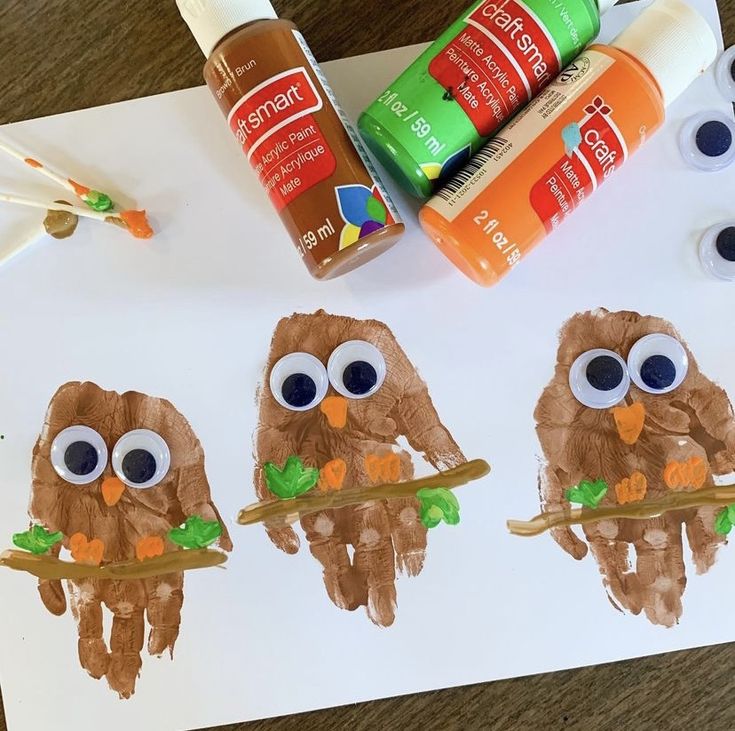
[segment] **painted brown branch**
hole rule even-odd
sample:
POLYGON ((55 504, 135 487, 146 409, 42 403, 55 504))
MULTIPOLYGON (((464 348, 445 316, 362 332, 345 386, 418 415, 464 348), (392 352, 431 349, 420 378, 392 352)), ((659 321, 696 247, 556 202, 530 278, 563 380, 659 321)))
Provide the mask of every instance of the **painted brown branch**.
POLYGON ((624 518, 640 520, 658 516, 672 511, 711 505, 724 506, 735 503, 735 485, 711 487, 689 492, 675 492, 657 500, 602 507, 597 509, 581 508, 569 508, 564 510, 541 513, 528 521, 508 520, 507 527, 512 534, 525 537, 540 535, 547 530, 557 527, 586 524, 602 520, 624 518))
POLYGON ((486 461, 477 459, 471 461, 449 470, 437 473, 431 476, 398 483, 389 483, 363 488, 354 487, 332 492, 313 491, 293 499, 256 503, 240 511, 237 520, 242 526, 261 522, 290 524, 313 512, 359 504, 370 501, 404 497, 414 497, 420 488, 443 488, 452 489, 483 477, 490 472, 490 466, 486 461))
POLYGON ((42 579, 50 580, 73 579, 79 580, 89 578, 124 580, 144 579, 182 571, 213 567, 224 563, 227 559, 226 554, 217 550, 205 549, 173 551, 143 561, 135 560, 112 563, 96 566, 66 561, 47 555, 36 555, 23 551, 12 549, 0 553, 0 565, 19 571, 24 571, 42 579))

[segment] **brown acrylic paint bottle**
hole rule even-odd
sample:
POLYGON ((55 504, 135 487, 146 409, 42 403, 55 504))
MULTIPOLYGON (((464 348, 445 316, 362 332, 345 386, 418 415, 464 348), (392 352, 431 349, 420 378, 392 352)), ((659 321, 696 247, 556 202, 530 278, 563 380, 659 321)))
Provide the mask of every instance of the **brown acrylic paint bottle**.
POLYGON ((340 108, 313 55, 293 23, 278 19, 269 0, 176 0, 180 11, 207 58, 203 76, 228 120, 230 126, 285 225, 311 274, 318 279, 329 279, 345 273, 374 258, 398 241, 405 229, 348 119, 340 108))

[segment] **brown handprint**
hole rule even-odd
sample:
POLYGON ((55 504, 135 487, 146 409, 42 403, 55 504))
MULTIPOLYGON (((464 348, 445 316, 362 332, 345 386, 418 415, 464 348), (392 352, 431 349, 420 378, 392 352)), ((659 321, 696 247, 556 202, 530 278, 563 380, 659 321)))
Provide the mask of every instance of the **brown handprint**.
MULTIPOLYGON (((562 329, 554 378, 544 391, 536 408, 537 431, 546 461, 540 476, 542 507, 548 516, 568 510, 579 486, 594 492, 596 484, 608 487, 596 510, 643 511, 650 502, 714 486, 713 477, 735 471, 735 420, 728 395, 700 372, 694 357, 668 321, 635 313, 598 310, 573 317, 562 329)), ((716 505, 665 511, 658 516, 639 519, 612 517, 586 522, 583 529, 586 543, 568 525, 551 528, 553 537, 562 548, 578 560, 591 548, 613 601, 634 614, 644 611, 650 622, 672 627, 682 615, 682 596, 686 585, 682 531, 684 527, 698 574, 711 568, 724 537, 715 531, 716 505), (629 564, 629 547, 635 550, 635 567, 629 564)))
MULTIPOLYGON (((60 532, 64 538, 51 551, 57 557, 63 545, 76 563, 90 567, 90 573, 126 562, 144 565, 148 560, 166 559, 168 554, 181 551, 187 536, 174 543, 171 531, 186 523, 189 528, 219 532, 219 546, 228 552, 233 547, 212 499, 204 468, 204 453, 187 420, 167 401, 133 392, 122 394, 103 390, 92 383, 70 383, 61 387, 52 399, 41 434, 33 452, 33 478, 30 513, 33 522, 51 533, 60 532)), ((78 653, 81 664, 93 678, 106 678, 111 688, 125 698, 132 696, 140 669, 146 617, 150 626, 147 648, 150 654, 172 653, 180 629, 184 576, 178 571, 136 579, 116 580, 93 577, 68 580, 71 609, 79 629, 78 653), (103 606, 113 614, 109 648, 103 636, 103 606)), ((58 616, 66 611, 66 598, 60 580, 40 579, 38 588, 45 607, 58 616)))
MULTIPOLYGON (((271 344, 264 385, 259 396, 259 423, 255 437, 256 461, 254 480, 257 497, 262 501, 274 500, 263 469, 267 462, 283 466, 290 457, 297 457, 306 467, 319 469, 318 490, 326 492, 411 480, 414 471, 411 455, 397 443, 401 436, 436 469, 454 468, 467 460, 439 418, 425 385, 387 326, 375 320, 360 320, 318 312, 314 314, 296 314, 279 322, 271 344)), ((396 602, 396 569, 414 577, 423 567, 427 540, 426 529, 420 520, 418 499, 402 497, 313 512, 300 520, 312 553, 324 567, 324 581, 329 597, 339 607, 350 610, 364 605, 372 622, 387 627, 394 622, 396 602), (355 548, 351 559, 349 547, 355 548)), ((292 528, 266 523, 267 532, 275 545, 290 554, 299 551, 299 538, 292 528)))

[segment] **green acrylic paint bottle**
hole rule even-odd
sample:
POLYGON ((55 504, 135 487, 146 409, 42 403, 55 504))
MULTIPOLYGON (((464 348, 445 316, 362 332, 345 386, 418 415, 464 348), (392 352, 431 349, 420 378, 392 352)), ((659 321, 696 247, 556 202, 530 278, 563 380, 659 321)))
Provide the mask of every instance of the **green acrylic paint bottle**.
POLYGON ((546 86, 600 32, 600 15, 615 4, 616 0, 479 0, 453 24, 364 111, 359 120, 359 129, 367 145, 403 188, 417 197, 428 197, 469 160, 472 155, 502 126, 546 86))

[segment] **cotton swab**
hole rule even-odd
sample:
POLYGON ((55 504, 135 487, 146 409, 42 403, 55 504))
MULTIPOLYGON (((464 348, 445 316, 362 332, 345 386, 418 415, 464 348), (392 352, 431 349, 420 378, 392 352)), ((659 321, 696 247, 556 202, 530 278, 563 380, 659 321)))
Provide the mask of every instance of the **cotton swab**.
POLYGON ((145 211, 130 210, 118 212, 101 212, 82 207, 53 202, 54 203, 45 202, 5 193, 0 193, 0 202, 5 202, 28 206, 46 210, 67 211, 80 217, 93 219, 107 223, 111 223, 126 229, 136 238, 145 239, 152 237, 153 231, 147 219, 145 211))
POLYGON ((0 139, 0 150, 12 157, 22 162, 76 195, 92 209, 99 212, 104 212, 113 208, 113 203, 110 197, 106 194, 92 189, 58 173, 37 159, 24 155, 4 141, 0 139))

